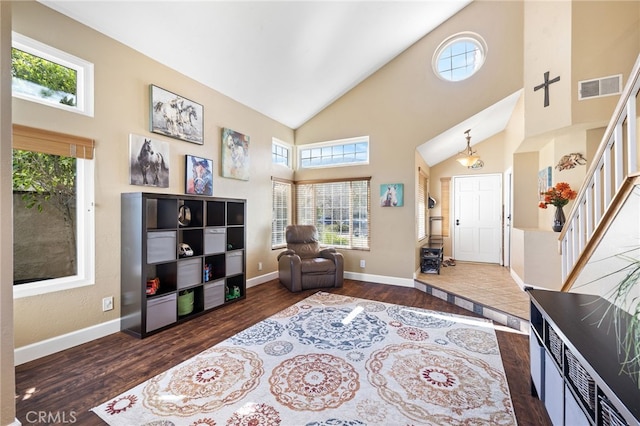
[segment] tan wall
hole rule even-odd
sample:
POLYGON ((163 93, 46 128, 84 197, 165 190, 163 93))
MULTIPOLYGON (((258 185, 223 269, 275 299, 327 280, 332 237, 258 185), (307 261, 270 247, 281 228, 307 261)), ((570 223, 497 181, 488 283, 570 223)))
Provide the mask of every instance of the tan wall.
MULTIPOLYGON (((331 169, 331 176, 372 176, 372 194, 377 194, 382 183, 401 182, 405 184, 405 208, 382 208, 373 203, 371 215, 371 252, 345 251, 345 269, 380 275, 410 278, 417 265, 415 254, 416 241, 414 199, 417 168, 415 157, 416 147, 500 100, 521 89, 522 4, 518 2, 473 2, 454 17, 408 49, 397 58, 296 130, 296 145, 363 135, 370 135, 370 162, 368 166, 331 169), (479 72, 470 79, 456 83, 445 82, 436 77, 431 68, 431 59, 436 48, 446 38, 456 33, 470 30, 478 33, 486 40, 489 50, 486 62, 479 72), (367 259, 367 266, 364 271, 356 267, 359 258, 367 259)), ((488 160, 483 173, 504 171, 503 151, 499 148, 494 149, 478 145, 481 154, 488 160), (490 151, 498 157, 492 161, 490 151)), ((296 171, 296 179, 306 179, 322 176, 323 171, 296 171)), ((433 195, 439 191, 439 174, 435 174, 432 169, 430 173, 430 190, 433 195)), ((459 139, 460 149, 464 148, 464 134, 459 139)))
POLYGON ((90 118, 18 99, 13 99, 13 122, 96 139, 95 172, 96 285, 15 300, 15 343, 18 347, 115 319, 119 318, 120 268, 120 193, 142 191, 184 193, 184 154, 191 154, 212 159, 216 168, 220 167, 220 127, 228 127, 250 136, 251 177, 249 182, 222 178, 218 172, 214 177, 214 196, 247 198, 247 261, 249 279, 257 275, 257 262, 263 262, 265 270, 275 271, 275 255, 270 248, 271 214, 271 177, 273 173, 270 158, 272 136, 293 144, 292 130, 252 110, 165 67, 134 51, 35 2, 13 2, 13 30, 95 63, 95 117, 90 118), (199 145, 151 134, 148 130, 149 84, 155 84, 204 105, 205 144, 199 145), (171 173, 169 188, 159 189, 128 185, 128 137, 130 133, 149 136, 169 142, 171 173), (116 310, 102 313, 101 298, 114 295, 116 310))

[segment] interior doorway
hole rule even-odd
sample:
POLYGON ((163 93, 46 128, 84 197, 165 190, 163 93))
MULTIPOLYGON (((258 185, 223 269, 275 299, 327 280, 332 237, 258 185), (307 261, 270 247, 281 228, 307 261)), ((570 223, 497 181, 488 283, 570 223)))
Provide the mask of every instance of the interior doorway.
POLYGON ((500 265, 502 253, 502 174, 487 174, 485 175, 461 176, 453 178, 453 255, 456 260, 474 262, 495 263, 500 265))

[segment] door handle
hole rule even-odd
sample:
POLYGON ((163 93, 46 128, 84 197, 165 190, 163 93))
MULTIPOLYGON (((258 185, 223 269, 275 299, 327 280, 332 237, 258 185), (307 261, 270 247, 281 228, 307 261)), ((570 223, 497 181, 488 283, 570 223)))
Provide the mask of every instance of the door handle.
POLYGON ((459 226, 459 219, 456 219, 456 226, 459 226))

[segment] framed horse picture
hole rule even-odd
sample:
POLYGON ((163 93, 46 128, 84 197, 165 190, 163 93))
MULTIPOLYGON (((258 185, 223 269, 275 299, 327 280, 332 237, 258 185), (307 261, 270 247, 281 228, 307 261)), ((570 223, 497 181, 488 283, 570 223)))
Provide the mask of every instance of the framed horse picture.
POLYGON ((404 184, 400 183, 393 183, 391 184, 384 184, 380 185, 380 207, 402 207, 404 203, 404 184))
POLYGON ((202 145, 204 143, 203 126, 203 106, 186 98, 180 96, 154 85, 150 85, 150 131, 156 133, 172 137, 178 139, 202 145))
POLYGON ((213 167, 213 160, 197 157, 190 155, 186 155, 185 175, 185 192, 188 194, 193 194, 211 196, 213 195, 213 175, 212 171, 213 167))
POLYGON ((134 134, 129 134, 129 156, 130 184, 137 185, 160 187, 165 188, 169 188, 169 143, 134 134))

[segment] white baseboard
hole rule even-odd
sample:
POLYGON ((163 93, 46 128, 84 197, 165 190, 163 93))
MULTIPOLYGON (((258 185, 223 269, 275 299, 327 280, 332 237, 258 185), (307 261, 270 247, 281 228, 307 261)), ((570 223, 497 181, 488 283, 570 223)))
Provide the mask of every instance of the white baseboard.
POLYGON ((21 347, 14 350, 14 364, 19 365, 82 344, 120 331, 120 318, 75 331, 21 347))
POLYGON ((278 271, 274 271, 263 275, 252 278, 247 280, 246 285, 247 289, 270 281, 278 278, 278 271))
POLYGON ((404 278, 384 276, 378 275, 358 273, 352 272, 344 272, 344 277, 350 279, 361 281, 392 285, 404 287, 414 287, 414 278, 404 278))

